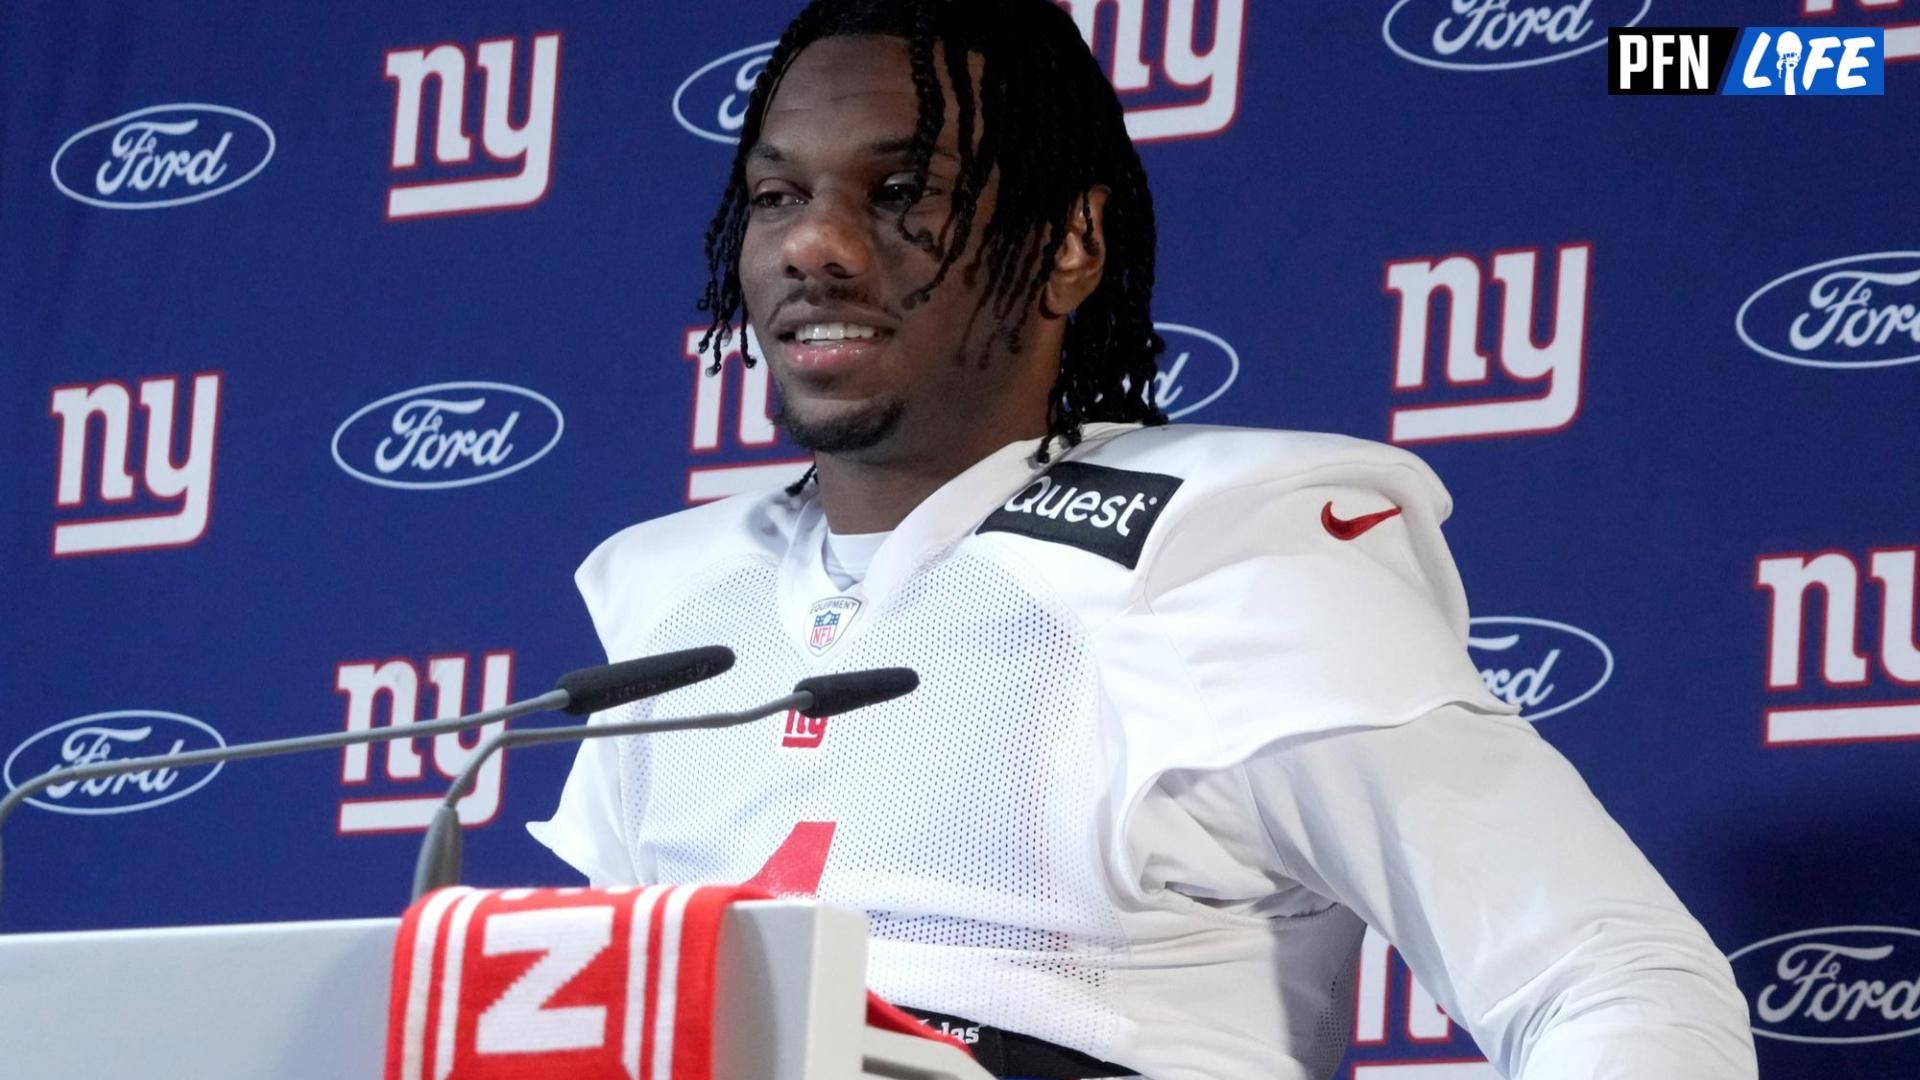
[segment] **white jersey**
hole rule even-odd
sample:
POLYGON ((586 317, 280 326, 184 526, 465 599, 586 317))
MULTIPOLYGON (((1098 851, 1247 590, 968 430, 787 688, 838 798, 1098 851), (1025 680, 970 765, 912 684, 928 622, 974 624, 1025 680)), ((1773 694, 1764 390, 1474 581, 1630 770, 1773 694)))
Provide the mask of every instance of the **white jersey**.
POLYGON ((824 515, 812 495, 740 497, 636 525, 606 541, 576 575, 610 659, 723 643, 740 656, 731 673, 600 718, 723 712, 780 696, 806 675, 889 665, 918 670, 916 693, 817 724, 777 718, 733 729, 584 742, 553 819, 529 828, 596 883, 756 882, 869 913, 871 986, 889 1000, 1039 1037, 1160 1078, 1320 1080, 1333 1072, 1351 1029, 1349 976, 1365 922, 1380 928, 1505 1072, 1535 1078, 1753 1077, 1743 1001, 1720 954, 1561 759, 1485 689, 1466 653, 1467 605, 1439 529, 1451 506, 1438 480, 1412 455, 1339 436, 1180 426, 1091 425, 1081 446, 1037 467, 1028 441, 994 453, 928 497, 884 540, 860 582, 841 590, 823 567, 824 515))

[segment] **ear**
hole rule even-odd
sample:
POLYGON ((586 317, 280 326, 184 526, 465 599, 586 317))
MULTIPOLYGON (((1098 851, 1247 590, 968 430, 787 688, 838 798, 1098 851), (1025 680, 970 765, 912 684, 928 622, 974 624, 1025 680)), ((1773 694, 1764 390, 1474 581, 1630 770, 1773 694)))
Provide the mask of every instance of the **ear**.
POLYGON ((1105 263, 1104 208, 1111 191, 1103 186, 1095 186, 1074 202, 1067 225, 1067 234, 1055 258, 1053 271, 1040 297, 1041 315, 1051 319, 1063 318, 1078 308, 1098 288, 1103 276, 1105 263))

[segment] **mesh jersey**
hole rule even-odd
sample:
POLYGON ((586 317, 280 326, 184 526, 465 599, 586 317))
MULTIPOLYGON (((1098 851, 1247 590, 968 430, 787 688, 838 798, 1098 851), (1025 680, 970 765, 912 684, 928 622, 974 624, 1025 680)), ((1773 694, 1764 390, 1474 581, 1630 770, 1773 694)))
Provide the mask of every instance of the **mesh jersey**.
POLYGON ((1031 463, 1032 442, 1007 446, 929 496, 883 543, 862 583, 837 589, 820 563, 825 520, 812 497, 740 497, 636 525, 605 542, 576 577, 612 659, 722 642, 740 655, 729 675, 622 709, 617 718, 719 711, 778 696, 807 674, 898 664, 919 670, 919 691, 796 733, 776 719, 735 729, 584 742, 553 820, 531 828, 562 857, 600 882, 762 881, 870 913, 870 982, 883 997, 1041 1037, 1158 1077, 1327 1075, 1343 1049, 1351 996, 1339 988, 1364 926, 1350 911, 1300 888, 1256 912, 1208 904, 1205 881, 1177 888, 1142 878, 1149 847, 1181 832, 1159 780, 1175 770, 1221 770, 1287 738, 1399 725, 1452 702, 1503 714, 1465 655, 1465 600, 1438 527, 1450 508, 1444 489, 1419 460, 1388 447, 1335 436, 1216 428, 1091 425, 1084 442, 1045 471, 1031 463))

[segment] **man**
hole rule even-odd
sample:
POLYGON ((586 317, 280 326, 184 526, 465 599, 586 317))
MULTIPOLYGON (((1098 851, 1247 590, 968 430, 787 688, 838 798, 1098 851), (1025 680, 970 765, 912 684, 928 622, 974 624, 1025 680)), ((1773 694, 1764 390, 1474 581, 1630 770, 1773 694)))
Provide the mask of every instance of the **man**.
POLYGON ((1720 953, 1562 759, 1485 690, 1465 654, 1466 604, 1439 530, 1449 500, 1421 462, 1388 447, 1324 435, 1167 426, 1146 396, 1161 344, 1152 331, 1154 216, 1118 102, 1067 15, 1045 0, 817 0, 786 31, 752 97, 733 174, 708 238, 715 336, 751 322, 772 368, 789 437, 814 452, 815 471, 787 491, 711 504, 624 530, 589 556, 577 579, 612 658, 724 641, 741 654, 735 673, 640 707, 674 716, 777 696, 806 673, 905 664, 922 674, 915 694, 807 729, 762 727, 585 743, 554 817, 534 832, 597 883, 743 879, 869 912, 873 988, 900 1004, 1005 1033, 1005 1075, 1324 1079, 1337 1067, 1351 1023, 1348 978, 1365 923, 1380 929, 1504 1074, 1534 1080, 1754 1077, 1744 1002, 1720 953))

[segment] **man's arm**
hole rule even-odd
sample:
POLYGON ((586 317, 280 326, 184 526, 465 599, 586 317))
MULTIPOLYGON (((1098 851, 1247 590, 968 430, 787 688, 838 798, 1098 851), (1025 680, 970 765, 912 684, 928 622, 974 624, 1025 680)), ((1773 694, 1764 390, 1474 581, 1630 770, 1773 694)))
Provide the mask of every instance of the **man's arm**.
POLYGON ((1397 947, 1421 981, 1506 1075, 1522 1080, 1750 1080, 1758 1074, 1745 1004, 1722 953, 1564 759, 1523 721, 1454 705, 1397 727, 1346 731, 1277 742, 1242 766, 1255 812, 1268 833, 1273 856, 1289 877, 1351 908, 1397 947))

